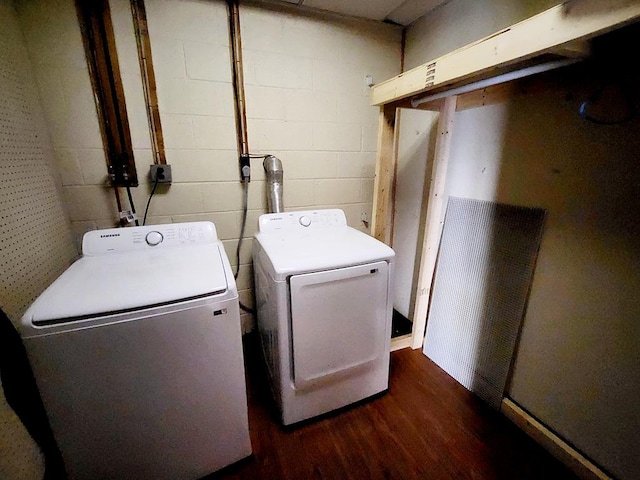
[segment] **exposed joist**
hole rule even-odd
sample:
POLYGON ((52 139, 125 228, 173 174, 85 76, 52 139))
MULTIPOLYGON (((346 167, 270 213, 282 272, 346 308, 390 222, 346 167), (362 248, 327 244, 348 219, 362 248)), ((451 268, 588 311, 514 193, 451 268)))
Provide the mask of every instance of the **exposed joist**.
POLYGON ((578 52, 582 49, 586 40, 640 19, 640 0, 570 0, 485 38, 392 78, 373 87, 371 105, 383 105, 425 92, 436 91, 486 78, 539 56, 547 54, 575 55, 576 45, 582 45, 578 52))
POLYGON ((442 213, 444 202, 444 192, 456 109, 457 97, 452 96, 445 99, 440 114, 438 122, 436 143, 428 198, 424 238, 422 246, 415 305, 413 315, 412 348, 416 349, 422 346, 425 332, 427 315, 432 283, 443 224, 442 213))
POLYGON ((568 58, 572 58, 579 59, 586 58, 591 54, 590 42, 587 40, 579 40, 571 42, 559 46, 552 49, 551 53, 568 58))

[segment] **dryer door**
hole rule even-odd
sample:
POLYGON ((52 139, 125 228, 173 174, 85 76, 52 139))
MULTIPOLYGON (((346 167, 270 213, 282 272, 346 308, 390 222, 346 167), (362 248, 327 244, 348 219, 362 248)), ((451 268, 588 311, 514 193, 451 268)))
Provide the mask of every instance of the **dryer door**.
POLYGON ((385 261, 335 270, 291 276, 290 280, 294 385, 296 389, 309 388, 339 379, 367 368, 385 354, 385 341, 390 332, 390 317, 388 307, 388 293, 389 265, 385 261))

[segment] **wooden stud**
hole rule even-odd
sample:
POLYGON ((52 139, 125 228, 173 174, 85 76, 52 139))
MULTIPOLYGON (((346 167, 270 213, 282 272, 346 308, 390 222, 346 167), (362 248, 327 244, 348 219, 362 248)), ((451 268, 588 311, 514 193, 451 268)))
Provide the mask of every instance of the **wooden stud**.
POLYGON ((112 185, 127 187, 136 187, 138 183, 123 87, 120 75, 117 52, 108 0, 76 0, 77 14, 82 34, 86 57, 94 94, 107 162, 107 168, 112 185))
POLYGON ((390 197, 388 211, 387 222, 388 230, 385 235, 388 245, 393 245, 394 232, 395 228, 395 212, 396 214, 395 203, 397 190, 398 170, 398 153, 399 143, 400 127, 402 110, 397 108, 396 109, 396 116, 395 120, 393 145, 394 145, 392 160, 393 167, 390 197))
POLYGON ((516 69, 518 65, 543 55, 560 51, 575 50, 576 41, 583 42, 598 35, 630 23, 640 18, 640 0, 611 0, 604 2, 597 0, 582 0, 565 2, 485 38, 403 73, 372 88, 372 105, 386 104, 424 92, 444 90, 494 76, 498 73, 516 69))
POLYGON ((437 134, 430 186, 429 190, 424 238, 422 246, 415 306, 413 316, 412 349, 420 348, 423 342, 426 326, 426 320, 437 256, 443 224, 442 212, 444 204, 444 193, 457 101, 457 97, 453 96, 445 99, 438 121, 437 134))
POLYGON ((161 123, 158 104, 157 89, 152 57, 151 44, 149 35, 145 5, 143 0, 130 0, 137 44, 138 53, 149 126, 154 159, 154 163, 159 164, 166 164, 166 158, 163 133, 161 123))
POLYGON ((396 129, 396 106, 380 106, 378 141, 374 188, 373 209, 371 227, 372 236, 381 241, 390 243, 390 231, 386 228, 390 212, 391 196, 397 159, 397 152, 396 129))
POLYGON ((580 478, 586 480, 613 480, 588 459, 581 454, 559 437, 552 432, 543 424, 534 417, 529 414, 509 398, 502 399, 501 412, 522 430, 561 462, 574 472, 580 478))

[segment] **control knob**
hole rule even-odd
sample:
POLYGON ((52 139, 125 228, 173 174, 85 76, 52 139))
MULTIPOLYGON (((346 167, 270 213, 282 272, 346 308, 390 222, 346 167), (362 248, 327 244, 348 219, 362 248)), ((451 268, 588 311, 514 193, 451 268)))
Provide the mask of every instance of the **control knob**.
POLYGON ((302 216, 299 218, 299 222, 302 226, 306 227, 309 227, 311 223, 311 218, 305 215, 306 216, 302 216))
POLYGON ((151 231, 146 235, 145 239, 147 244, 151 246, 156 246, 162 242, 163 240, 163 236, 160 232, 156 231, 151 231))

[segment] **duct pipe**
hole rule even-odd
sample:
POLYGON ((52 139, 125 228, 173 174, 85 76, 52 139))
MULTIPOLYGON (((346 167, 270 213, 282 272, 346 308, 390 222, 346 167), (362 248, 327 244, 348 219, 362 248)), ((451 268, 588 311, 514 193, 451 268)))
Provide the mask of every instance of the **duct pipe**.
POLYGON ((273 155, 268 155, 263 162, 263 166, 266 173, 267 187, 267 195, 268 213, 280 213, 284 211, 282 195, 283 197, 283 169, 281 161, 273 155))

